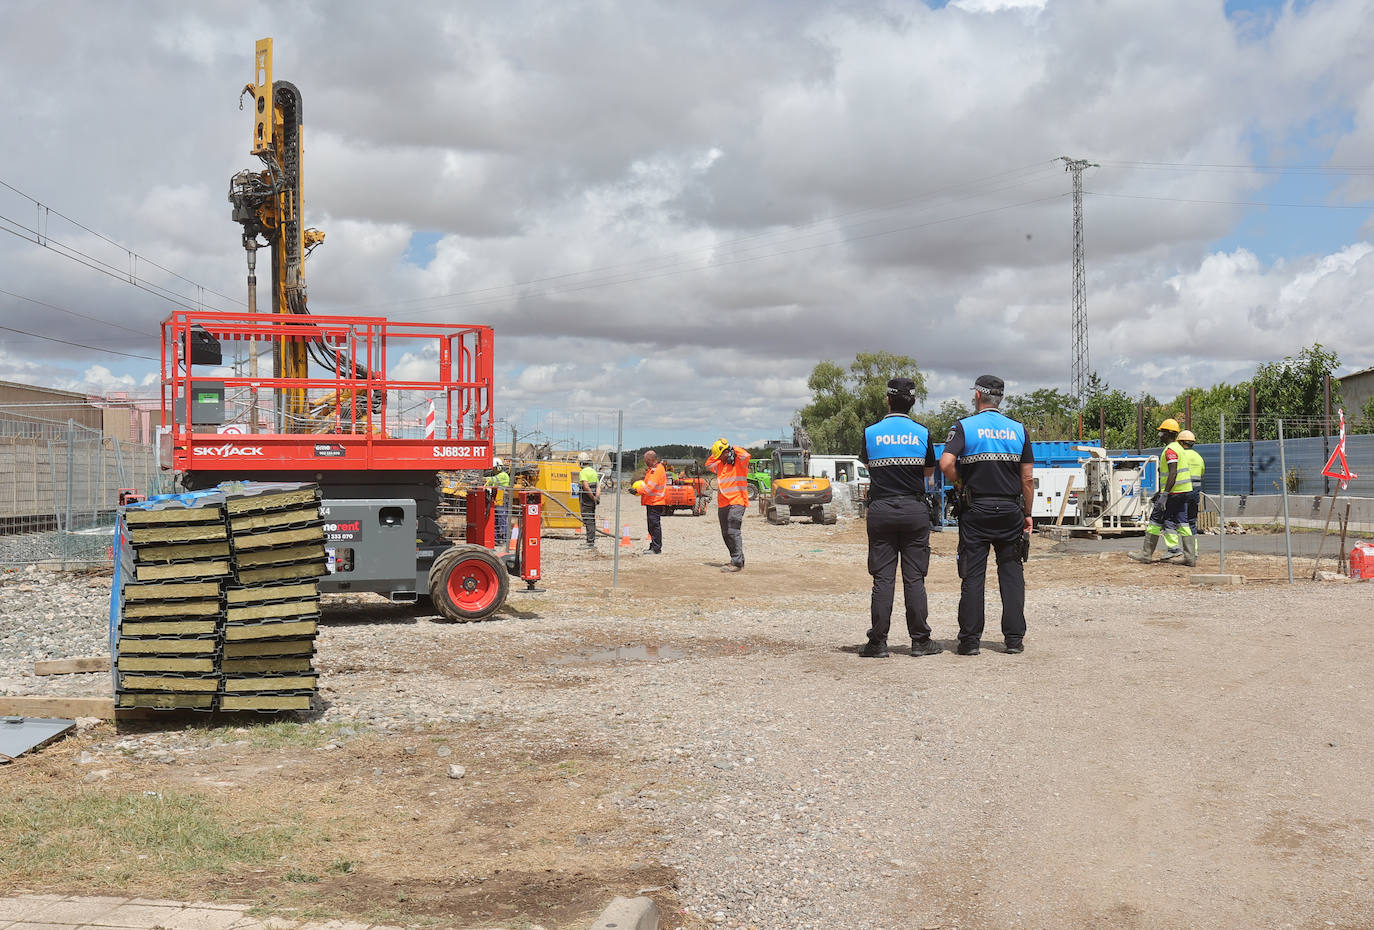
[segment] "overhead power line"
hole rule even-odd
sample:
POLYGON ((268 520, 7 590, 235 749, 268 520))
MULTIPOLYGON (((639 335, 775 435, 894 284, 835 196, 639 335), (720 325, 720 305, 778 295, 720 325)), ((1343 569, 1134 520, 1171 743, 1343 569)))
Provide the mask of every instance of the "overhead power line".
POLYGON ((144 359, 157 362, 158 358, 139 354, 129 353, 103 347, 93 346, 61 339, 12 327, 0 325, 0 330, 26 335, 34 338, 98 352, 103 352, 130 358, 144 359))
POLYGON ((122 324, 81 313, 67 308, 12 292, 4 289, 0 289, 1 294, 25 301, 56 311, 122 330, 146 338, 152 335, 146 332, 122 325, 122 324))
POLYGON ((130 249, 111 238, 64 214, 1 179, 0 185, 34 206, 36 218, 33 225, 0 213, 0 229, 99 272, 123 281, 170 302, 186 305, 194 304, 206 309, 217 309, 205 305, 205 295, 209 294, 240 306, 246 306, 245 302, 221 293, 198 283, 130 249), (118 266, 49 235, 48 226, 54 216, 123 252, 127 263, 126 269, 118 266), (141 265, 151 267, 187 284, 196 290, 196 295, 191 297, 150 282, 140 276, 141 265))
POLYGON ((1100 197, 1209 205, 1225 205, 1304 209, 1347 210, 1355 210, 1368 211, 1374 208, 1369 204, 1343 205, 1338 204, 1284 203, 1261 201, 1244 201, 1170 197, 1154 195, 1141 195, 1084 190, 1084 193, 1100 197))

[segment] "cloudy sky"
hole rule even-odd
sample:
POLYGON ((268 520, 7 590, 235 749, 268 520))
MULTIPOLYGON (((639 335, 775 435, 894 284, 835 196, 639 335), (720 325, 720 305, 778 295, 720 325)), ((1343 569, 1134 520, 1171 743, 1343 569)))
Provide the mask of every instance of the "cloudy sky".
POLYGON ((0 7, 0 77, 8 88, 0 181, 0 378, 95 391, 148 390, 159 320, 182 301, 233 310, 243 298, 244 257, 225 197, 230 174, 256 165, 238 92, 251 78, 254 40, 274 37, 276 78, 295 82, 304 98, 306 220, 329 236, 307 265, 313 311, 382 313, 396 320, 490 323, 498 336, 497 412, 529 429, 606 441, 614 409, 625 409, 628 444, 776 436, 807 397, 805 380, 815 362, 881 348, 914 356, 927 376, 932 408, 986 370, 1004 375, 1012 392, 1070 385, 1072 183, 1058 155, 1098 163, 1084 174, 1090 362, 1114 387, 1169 396, 1183 386, 1233 379, 1316 340, 1337 348, 1347 371, 1374 366, 1374 228, 1374 0, 907 0, 494 2, 131 3, 11 0, 0 7), (135 267, 142 289, 116 277, 135 267))

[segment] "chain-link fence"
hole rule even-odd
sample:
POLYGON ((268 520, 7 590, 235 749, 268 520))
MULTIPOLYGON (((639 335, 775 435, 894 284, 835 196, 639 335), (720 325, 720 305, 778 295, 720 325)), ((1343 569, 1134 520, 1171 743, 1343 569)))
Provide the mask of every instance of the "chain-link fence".
MULTIPOLYGON (((1257 579, 1296 580, 1311 578, 1316 570, 1347 572, 1345 559, 1357 544, 1374 535, 1374 434, 1346 436, 1346 461, 1357 476, 1342 489, 1339 481, 1321 474, 1340 440, 1334 423, 1324 417, 1251 417, 1243 411, 1203 424, 1193 417, 1194 430, 1221 440, 1194 446, 1206 465, 1201 484, 1204 512, 1215 515, 1202 521, 1204 540, 1212 539, 1216 546, 1203 542, 1204 557, 1214 551, 1221 570, 1257 579)), ((1156 457, 1161 451, 1157 446, 1145 452, 1156 457)))
POLYGON ((133 489, 142 494, 170 491, 170 478, 158 466, 154 446, 118 440, 71 421, 63 423, 26 418, 0 418, 0 565, 46 564, 61 567, 109 565, 114 517, 121 489, 133 489))

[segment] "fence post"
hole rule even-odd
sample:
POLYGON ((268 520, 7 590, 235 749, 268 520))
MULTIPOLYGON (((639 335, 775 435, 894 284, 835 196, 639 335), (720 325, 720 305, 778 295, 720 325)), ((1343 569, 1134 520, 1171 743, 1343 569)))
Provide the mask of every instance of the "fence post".
POLYGON ((1191 393, 1184 395, 1184 428, 1191 431, 1191 393))
POLYGON ((65 570, 68 557, 68 551, 72 522, 73 496, 74 442, 75 424, 74 419, 68 419, 67 443, 65 511, 64 531, 62 538, 62 553, 63 567, 65 570))
POLYGON ((1136 441, 1137 456, 1143 453, 1143 427, 1144 407, 1143 402, 1137 402, 1136 441))
POLYGON ((612 583, 614 589, 618 584, 618 568, 620 556, 621 510, 621 505, 623 490, 623 410, 617 410, 616 479, 615 517, 612 529, 611 543, 613 555, 613 574, 612 583))
POLYGON ((1254 447, 1256 436, 1256 396, 1253 381, 1250 386, 1249 429, 1249 494, 1254 495, 1255 462, 1254 464, 1254 447))
POLYGON ((1220 563, 1219 570, 1220 574, 1225 574, 1225 535, 1226 531, 1225 508, 1225 483, 1226 479, 1225 464, 1226 430, 1225 416, 1223 411, 1220 415, 1220 452, 1219 475, 1220 482, 1219 493, 1219 557, 1220 563))
POLYGON ((1284 434, 1284 421, 1280 418, 1277 423, 1281 476, 1281 483, 1284 519, 1284 530, 1289 584, 1293 583, 1291 532, 1289 512, 1289 501, 1288 478, 1286 464, 1284 434))
MULTIPOLYGON (((1331 379, 1329 373, 1324 376, 1324 420, 1323 443, 1323 462, 1329 459, 1330 452, 1329 445, 1329 438, 1331 431, 1330 415, 1331 411, 1331 379)), ((1323 496, 1330 495, 1330 479, 1323 474, 1323 496)))

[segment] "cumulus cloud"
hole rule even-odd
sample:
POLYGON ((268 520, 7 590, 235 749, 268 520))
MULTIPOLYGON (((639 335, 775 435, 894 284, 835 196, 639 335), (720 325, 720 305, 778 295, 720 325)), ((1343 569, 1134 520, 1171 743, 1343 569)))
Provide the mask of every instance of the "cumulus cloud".
MULTIPOLYGON (((1090 348, 1092 363, 1117 387, 1166 394, 1173 388, 1242 375, 1319 337, 1360 368, 1374 351, 1358 314, 1370 290, 1370 245, 1362 239, 1275 257, 1231 237, 1273 178, 1256 159, 1316 143, 1335 165, 1362 165, 1374 139, 1373 0, 1291 4, 1264 18, 1228 18, 1221 3, 1163 0, 955 0, 943 9, 882 1, 408 4, 406 16, 357 2, 192 6, 156 1, 134 13, 91 3, 81 17, 24 4, 0 11, 0 75, 27 90, 13 101, 4 180, 77 222, 46 214, 42 234, 10 226, 0 243, 3 324, 93 348, 3 334, 0 378, 139 387, 156 365, 158 321, 176 306, 241 309, 247 266, 223 191, 232 172, 257 166, 248 151, 249 116, 236 108, 260 34, 274 36, 276 77, 299 85, 304 99, 305 219, 328 234, 306 268, 315 312, 363 312, 428 322, 482 322, 497 330, 498 414, 508 419, 603 417, 625 408, 641 436, 773 435, 806 399, 805 376, 821 357, 845 363, 858 351, 885 349, 915 356, 928 376, 932 402, 965 394, 970 373, 1000 371, 1015 389, 1068 386, 1071 180, 1056 156, 1086 157, 1090 348), (96 258, 103 274, 26 239, 48 238, 96 258), (438 238, 423 268, 406 258, 417 233, 438 238)), ((1333 205, 1361 204, 1374 194, 1366 172, 1337 176, 1333 205)), ((36 229, 35 207, 0 187, 0 216, 36 229)), ((425 355, 398 362, 398 373, 429 371, 425 355)))

